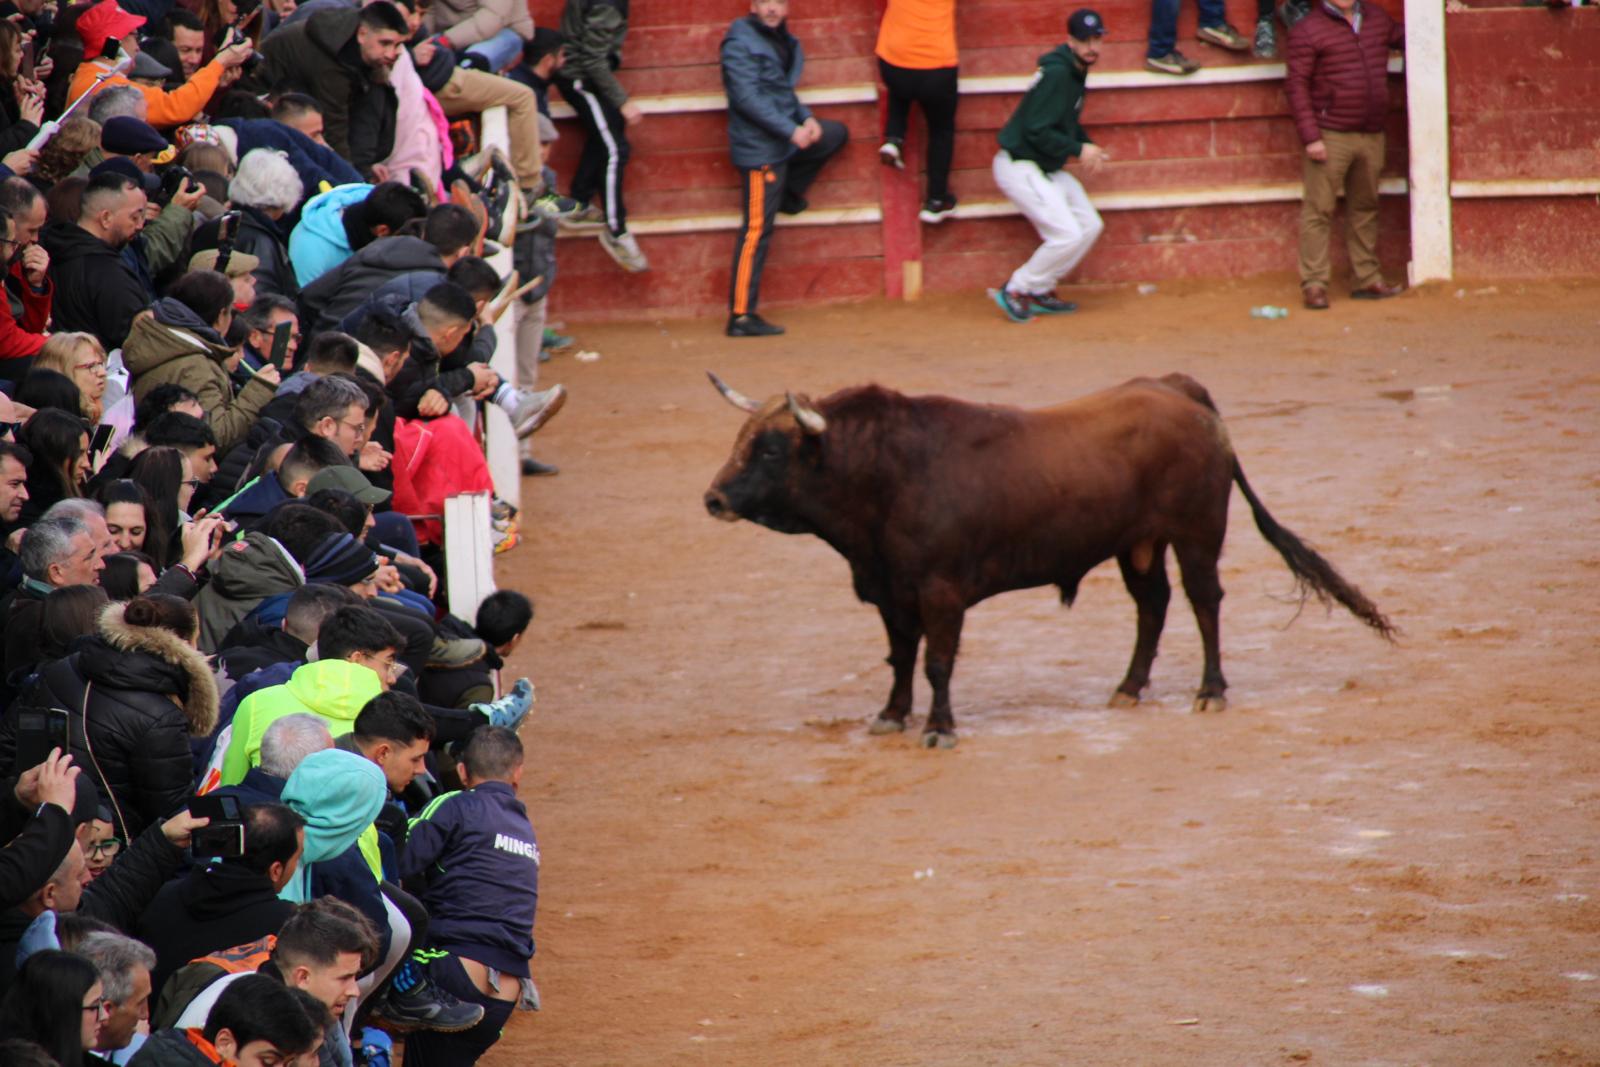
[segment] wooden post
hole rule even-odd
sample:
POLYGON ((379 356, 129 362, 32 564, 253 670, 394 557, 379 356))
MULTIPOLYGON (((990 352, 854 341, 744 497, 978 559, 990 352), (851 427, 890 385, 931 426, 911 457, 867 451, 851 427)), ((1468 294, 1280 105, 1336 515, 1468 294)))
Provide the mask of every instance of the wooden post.
POLYGON ((1441 0, 1405 0, 1407 115, 1409 135, 1409 177, 1411 258, 1408 283, 1415 285, 1434 280, 1450 280, 1453 275, 1453 239, 1450 185, 1448 81, 1446 62, 1446 16, 1441 0))
MULTIPOLYGON (((520 491, 521 481, 519 445, 509 418, 499 406, 493 403, 485 405, 486 423, 484 429, 486 460, 498 496, 515 507, 521 507, 520 491)), ((515 383, 517 334, 515 323, 518 308, 507 311, 493 327, 496 335, 496 349, 490 364, 504 381, 515 383)), ((509 159, 510 153, 507 113, 505 107, 492 107, 482 113, 481 136, 484 147, 498 147, 509 159)), ((501 277, 508 277, 513 267, 512 249, 502 243, 499 251, 487 260, 501 277)))
MULTIPOLYGON (((916 160, 921 158, 920 137, 914 143, 910 127, 903 149, 904 170, 880 165, 880 194, 885 296, 891 299, 917 300, 921 295, 922 277, 922 255, 921 224, 919 219, 921 178, 916 160)), ((886 117, 887 105, 887 89, 879 82, 877 112, 880 133, 886 117)), ((876 0, 876 8, 880 21, 886 9, 887 0, 876 0)))

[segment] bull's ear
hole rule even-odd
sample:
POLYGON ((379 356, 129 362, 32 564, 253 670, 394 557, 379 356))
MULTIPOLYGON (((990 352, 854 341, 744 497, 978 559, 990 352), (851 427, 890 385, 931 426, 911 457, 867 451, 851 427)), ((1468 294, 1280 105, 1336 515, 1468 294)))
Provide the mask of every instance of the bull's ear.
POLYGON ((734 406, 749 413, 754 413, 760 410, 760 405, 727 385, 714 373, 708 370, 707 375, 711 382, 723 397, 734 406))
POLYGON ((811 407, 805 399, 798 399, 791 393, 786 393, 787 406, 791 414, 806 433, 815 436, 821 435, 826 431, 827 425, 825 418, 811 407))

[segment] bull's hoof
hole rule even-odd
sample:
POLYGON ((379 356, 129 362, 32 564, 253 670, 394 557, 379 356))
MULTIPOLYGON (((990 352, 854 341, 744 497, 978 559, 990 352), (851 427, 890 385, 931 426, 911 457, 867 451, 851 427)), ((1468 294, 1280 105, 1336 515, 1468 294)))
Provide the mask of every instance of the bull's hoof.
POLYGON ((1194 713, 1215 713, 1224 711, 1228 705, 1225 697, 1219 696, 1201 696, 1196 698, 1192 709, 1194 713))
POLYGON ((1119 690, 1114 692, 1109 701, 1107 707, 1114 709, 1123 709, 1136 707, 1140 701, 1138 696, 1119 690))
POLYGON ((950 749, 956 746, 958 739, 954 732, 944 732, 930 731, 924 733, 921 738, 921 743, 923 747, 931 749, 936 748, 950 749))
POLYGON ((903 719, 899 720, 887 718, 880 715, 871 722, 869 729, 870 735, 883 735, 904 732, 906 725, 903 719))

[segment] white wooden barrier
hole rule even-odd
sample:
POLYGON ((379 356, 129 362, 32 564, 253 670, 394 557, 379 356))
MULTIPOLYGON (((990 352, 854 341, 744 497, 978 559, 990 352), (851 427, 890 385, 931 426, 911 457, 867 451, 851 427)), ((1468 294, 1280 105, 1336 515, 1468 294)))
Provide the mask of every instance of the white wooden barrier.
MULTIPOLYGON (((495 590, 494 557, 495 532, 492 525, 489 493, 474 493, 447 497, 444 507, 444 546, 451 613, 460 618, 473 619, 479 604, 495 590)), ((497 496, 519 509, 521 477, 518 443, 508 416, 497 404, 484 405, 486 423, 484 429, 486 459, 497 496)), ((503 315, 493 328, 498 341, 491 365, 505 381, 516 382, 517 306, 503 315)), ((498 147, 510 158, 506 110, 501 106, 482 112, 481 143, 484 148, 498 147)), ((503 245, 487 260, 503 278, 512 271, 512 250, 503 245)))
POLYGON ((443 521, 449 602, 451 613, 459 618, 471 620, 482 601, 495 591, 494 570, 494 533, 491 518, 489 493, 480 493, 454 495, 445 499, 443 521))

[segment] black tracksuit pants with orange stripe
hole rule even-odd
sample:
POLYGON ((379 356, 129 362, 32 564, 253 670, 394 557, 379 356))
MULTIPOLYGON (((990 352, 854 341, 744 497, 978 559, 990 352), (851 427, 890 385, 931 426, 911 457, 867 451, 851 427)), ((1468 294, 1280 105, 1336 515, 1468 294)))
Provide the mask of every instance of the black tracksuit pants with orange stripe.
POLYGON ((760 282, 777 212, 796 213, 805 207, 804 196, 824 164, 843 147, 849 136, 845 125, 834 120, 817 119, 823 133, 817 142, 797 152, 784 162, 752 169, 739 168, 742 181, 743 223, 735 244, 730 290, 730 313, 735 316, 753 313, 758 305, 760 282))

